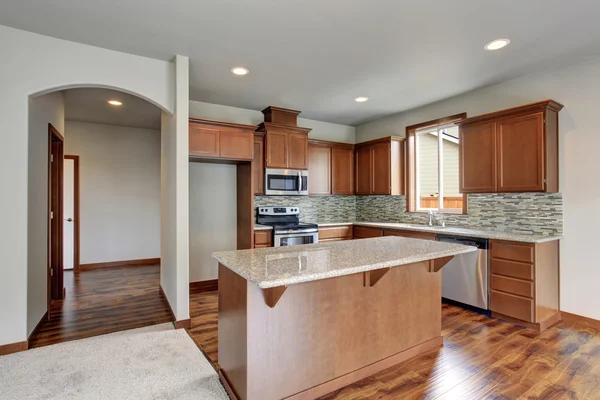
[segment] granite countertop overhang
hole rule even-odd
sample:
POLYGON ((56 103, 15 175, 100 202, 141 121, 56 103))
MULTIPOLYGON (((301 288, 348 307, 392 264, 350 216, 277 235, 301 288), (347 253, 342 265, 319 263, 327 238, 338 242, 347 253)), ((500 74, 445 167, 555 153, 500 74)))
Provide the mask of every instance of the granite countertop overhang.
POLYGON ((213 257, 226 267, 262 289, 296 284, 392 267, 397 267, 418 262, 477 251, 476 247, 392 236, 368 239, 313 244, 307 245, 218 252, 213 253, 213 257))

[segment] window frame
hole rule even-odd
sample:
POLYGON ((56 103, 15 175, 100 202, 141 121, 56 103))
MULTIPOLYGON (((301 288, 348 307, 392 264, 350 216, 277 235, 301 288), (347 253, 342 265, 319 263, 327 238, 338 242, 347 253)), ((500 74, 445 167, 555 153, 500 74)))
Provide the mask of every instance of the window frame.
MULTIPOLYGON (((406 175, 407 181, 406 189, 407 193, 406 198, 406 212, 427 213, 431 209, 417 209, 417 181, 416 177, 417 165, 416 142, 416 132, 429 128, 433 129, 461 121, 467 117, 467 113, 461 113, 421 123, 406 127, 406 159, 407 171, 406 175)), ((463 193, 462 213, 467 215, 467 195, 463 193)), ((447 209, 440 208, 437 212, 441 214, 461 214, 460 212, 452 212, 447 209)), ((438 177, 440 173, 442 166, 439 160, 439 153, 440 149, 438 147, 438 177)), ((459 138, 459 146, 460 144, 460 136, 459 138)))

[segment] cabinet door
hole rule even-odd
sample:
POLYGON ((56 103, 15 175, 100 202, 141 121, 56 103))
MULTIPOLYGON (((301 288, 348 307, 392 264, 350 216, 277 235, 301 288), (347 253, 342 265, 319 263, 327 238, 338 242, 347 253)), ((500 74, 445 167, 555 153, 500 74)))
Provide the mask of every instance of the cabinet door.
POLYGON ((538 191, 544 190, 544 137, 543 112, 529 115, 503 119, 497 122, 497 152, 498 192, 515 192, 538 191))
POLYGON ((355 186, 357 195, 366 195, 371 194, 371 178, 372 174, 371 153, 371 147, 363 147, 355 150, 355 177, 356 181, 355 186))
POLYGON ((189 129, 189 156, 214 157, 219 157, 219 130, 215 129, 208 129, 190 124, 189 129))
POLYGON ((465 126, 461 126, 459 130, 459 188, 461 193, 484 193, 495 192, 497 188, 496 153, 496 124, 493 122, 484 123, 465 126))
POLYGON ((351 149, 332 148, 331 153, 331 174, 332 178, 331 189, 331 193, 335 195, 352 195, 354 192, 354 151, 351 149))
POLYGON ((288 168, 288 162, 287 145, 288 136, 286 132, 269 131, 266 136, 266 166, 270 168, 288 168))
POLYGON ((308 169, 308 135, 303 133, 289 133, 288 136, 287 148, 288 156, 288 168, 293 169, 308 169))
POLYGON ((253 142, 253 169, 252 173, 253 175, 254 195, 262 195, 264 192, 264 137, 255 134, 253 142))
POLYGON ((219 135, 219 156, 223 158, 245 160, 252 160, 253 154, 253 134, 249 132, 235 131, 221 131, 219 135))
POLYGON ((309 144, 308 149, 308 153, 309 163, 308 167, 309 171, 309 194, 318 194, 322 195, 327 194, 331 194, 331 148, 329 147, 319 145, 309 144))
POLYGON ((372 152, 372 193, 379 195, 387 195, 391 194, 391 143, 379 143, 371 146, 372 152))

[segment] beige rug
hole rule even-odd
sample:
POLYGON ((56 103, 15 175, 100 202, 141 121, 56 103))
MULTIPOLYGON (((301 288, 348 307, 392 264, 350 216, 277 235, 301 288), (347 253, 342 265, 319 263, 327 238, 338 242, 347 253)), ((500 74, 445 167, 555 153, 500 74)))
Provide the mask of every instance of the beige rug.
POLYGON ((108 399, 112 400, 139 399, 193 399, 198 400, 228 399, 215 371, 184 330, 175 330, 171 323, 116 333, 34 349, 28 351, 0 357, 0 400, 41 399, 48 400, 83 399, 108 399))

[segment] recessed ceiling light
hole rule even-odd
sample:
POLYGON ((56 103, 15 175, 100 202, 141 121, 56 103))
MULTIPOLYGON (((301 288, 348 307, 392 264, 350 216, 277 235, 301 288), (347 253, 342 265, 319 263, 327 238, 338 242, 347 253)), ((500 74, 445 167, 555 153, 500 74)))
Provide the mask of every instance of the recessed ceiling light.
POLYGON ((123 103, 117 100, 110 100, 109 99, 108 104, 115 106, 121 106, 122 104, 123 103))
POLYGON ((231 69, 231 72, 236 75, 241 76, 247 75, 249 72, 249 70, 247 68, 243 67, 235 67, 231 69))
POLYGON ((355 101, 360 103, 368 101, 370 99, 367 97, 362 96, 360 97, 355 98, 355 101))
POLYGON ((485 50, 492 51, 501 49, 507 46, 510 42, 510 40, 505 38, 500 38, 502 39, 497 39, 492 41, 485 45, 485 50))

